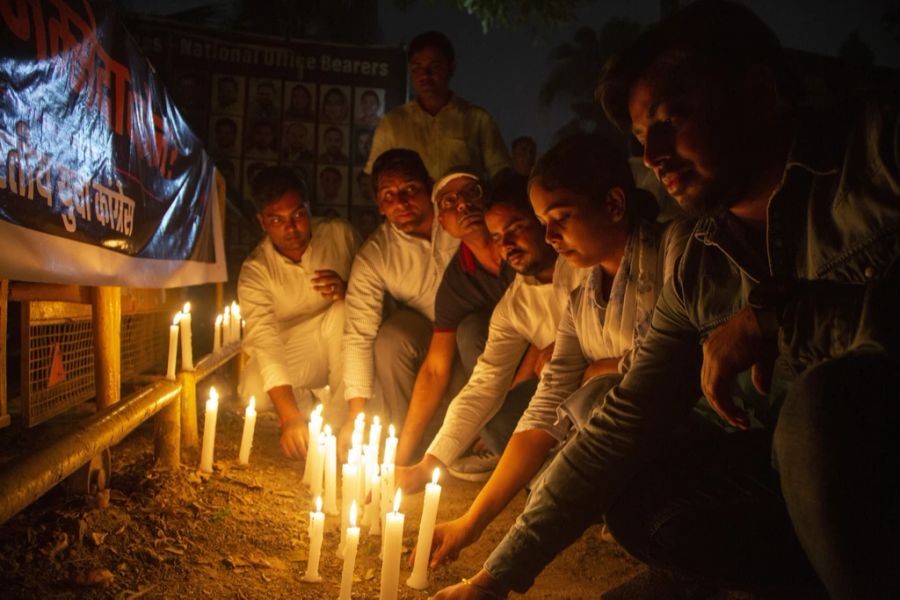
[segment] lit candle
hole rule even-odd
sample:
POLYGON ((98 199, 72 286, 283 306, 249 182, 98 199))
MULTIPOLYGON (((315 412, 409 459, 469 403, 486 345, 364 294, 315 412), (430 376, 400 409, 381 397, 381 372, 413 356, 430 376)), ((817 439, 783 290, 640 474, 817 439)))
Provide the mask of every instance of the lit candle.
POLYGON ((327 424, 324 429, 324 433, 326 437, 325 458, 324 468, 325 472, 325 512, 330 515, 337 515, 338 511, 336 499, 336 436, 332 435, 331 427, 327 424))
POLYGON ((316 458, 314 454, 318 449, 317 441, 322 425, 322 406, 321 404, 311 413, 308 425, 308 430, 309 450, 307 454, 307 458, 302 482, 308 485, 312 485, 312 466, 316 458))
POLYGON ((239 464, 246 465, 249 461, 249 457, 253 441, 257 414, 255 410, 255 397, 251 396, 247 407, 245 411, 245 418, 239 455, 239 464))
POLYGON ((350 510, 350 521, 349 526, 346 530, 346 542, 339 600, 350 600, 353 575, 359 539, 360 528, 356 526, 356 517, 357 507, 354 500, 350 510))
POLYGON ((231 321, 230 306, 225 306, 223 313, 223 322, 222 326, 223 340, 223 345, 227 345, 232 342, 231 335, 231 321))
POLYGON ((182 316, 179 322, 181 330, 182 354, 182 370, 193 371, 192 342, 192 320, 190 312, 190 302, 186 302, 183 308, 182 316))
POLYGON ((380 446, 381 428, 380 419, 378 416, 374 416, 372 425, 370 426, 369 435, 369 445, 375 447, 375 458, 376 464, 380 446))
POLYGON ((383 464, 394 464, 395 462, 398 439, 395 434, 395 428, 392 423, 389 427, 389 436, 386 440, 385 444, 383 464))
POLYGON ((387 512, 384 535, 380 596, 380 600, 394 600, 398 597, 399 576, 404 523, 405 517, 399 510, 401 498, 401 490, 397 489, 393 502, 393 512, 387 512))
POLYGON ((240 341, 241 337, 241 315, 239 306, 234 300, 231 304, 231 311, 232 341, 240 341))
POLYGON ((370 486, 370 501, 366 504, 365 519, 366 523, 369 527, 369 535, 381 535, 381 493, 380 477, 377 471, 369 477, 370 486))
POLYGON ((345 556, 346 538, 346 532, 349 527, 349 519, 351 507, 355 506, 358 487, 358 466, 350 463, 342 465, 342 511, 341 538, 337 552, 338 556, 345 556))
POLYGON ((222 346, 222 326, 223 318, 221 314, 216 317, 215 321, 214 330, 213 349, 213 353, 216 353, 220 351, 222 346))
POLYGON ((209 391, 209 398, 206 403, 206 407, 200 465, 200 469, 205 472, 211 473, 213 470, 213 459, 218 403, 218 395, 214 387, 211 387, 209 391))
POLYGON ((171 380, 175 380, 177 348, 179 329, 179 323, 181 318, 181 314, 179 311, 175 316, 169 332, 168 362, 167 367, 167 379, 171 380))
POLYGON ((320 496, 323 492, 323 476, 326 448, 327 441, 324 433, 321 433, 316 436, 316 442, 311 444, 310 452, 311 458, 311 469, 312 473, 310 483, 310 491, 313 496, 320 496))
POLYGON ((439 469, 435 468, 432 482, 426 485, 423 508, 418 537, 413 572, 406 582, 409 587, 420 590, 428 588, 428 577, 427 570, 441 491, 441 487, 437 482, 439 475, 439 469))
POLYGON ((324 532, 324 525, 325 515, 321 512, 322 506, 322 499, 319 495, 316 499, 316 508, 315 512, 310 512, 309 534, 310 540, 310 549, 307 568, 306 572, 303 578, 304 581, 315 582, 321 581, 318 571, 319 564, 324 532))
MULTIPOLYGON (((382 521, 382 528, 387 528, 385 523, 386 515, 391 509, 391 500, 394 496, 395 490, 395 481, 394 474, 395 466, 391 464, 383 464, 381 467, 381 500, 380 517, 382 521)), ((382 546, 382 557, 383 555, 383 544, 382 546)))

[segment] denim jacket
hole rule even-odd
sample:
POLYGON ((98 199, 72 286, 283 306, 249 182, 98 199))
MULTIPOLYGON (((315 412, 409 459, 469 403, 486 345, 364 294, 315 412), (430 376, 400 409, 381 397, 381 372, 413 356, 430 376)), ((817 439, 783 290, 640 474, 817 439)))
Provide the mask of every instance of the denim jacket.
POLYGON ((649 334, 622 382, 608 394, 584 429, 557 456, 519 518, 484 565, 488 573, 518 593, 527 590, 543 567, 603 514, 636 467, 659 451, 662 441, 683 420, 701 394, 702 340, 746 305, 749 291, 765 277, 791 281, 793 290, 779 330, 779 370, 786 384, 803 369, 849 351, 865 348, 898 356, 897 309, 900 286, 897 257, 900 253, 900 155, 897 103, 873 100, 848 119, 805 119, 798 122, 780 188, 769 201, 765 257, 752 249, 743 224, 727 210, 698 221, 675 276, 661 293, 649 334))

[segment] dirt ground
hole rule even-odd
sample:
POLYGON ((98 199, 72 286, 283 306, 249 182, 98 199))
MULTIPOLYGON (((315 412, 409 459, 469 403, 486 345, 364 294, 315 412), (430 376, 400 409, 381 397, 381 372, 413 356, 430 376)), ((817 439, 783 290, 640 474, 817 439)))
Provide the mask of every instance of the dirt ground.
MULTIPOLYGON (((339 517, 328 517, 320 571, 324 582, 313 584, 302 582, 308 555, 307 517, 312 503, 308 490, 302 483, 302 465, 284 458, 278 448, 278 425, 274 414, 260 414, 250 466, 242 469, 236 462, 242 426, 242 413, 232 400, 221 403, 217 431, 215 472, 210 476, 198 474, 195 455, 176 473, 153 469, 152 422, 143 425, 112 450, 112 470, 106 507, 103 498, 76 495, 59 486, 0 528, 0 598, 337 598, 343 562, 334 554, 339 540, 339 517)), ((602 541, 594 528, 549 567, 526 597, 531 598, 566 599, 595 598, 644 570, 615 544, 602 541)), ((523 507, 524 495, 519 496, 473 546, 463 552, 457 562, 432 570, 428 591, 415 591, 402 584, 412 569, 405 561, 416 542, 423 494, 404 497, 401 509, 406 515, 400 598, 420 599, 475 572, 523 507)), ((378 598, 380 581, 379 541, 363 532, 354 576, 353 599, 378 598)), ((475 495, 480 485, 444 477, 438 519, 445 520, 462 514, 475 495)), ((0 432, 0 436, 30 437, 41 432, 0 432)))

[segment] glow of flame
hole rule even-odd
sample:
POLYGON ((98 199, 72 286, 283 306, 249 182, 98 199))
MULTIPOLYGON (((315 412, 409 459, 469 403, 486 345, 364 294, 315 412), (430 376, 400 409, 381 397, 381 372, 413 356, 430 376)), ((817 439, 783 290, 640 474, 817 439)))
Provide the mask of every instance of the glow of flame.
POLYGON ((377 415, 373 417, 373 424, 376 425, 380 425, 380 419, 377 415))
POLYGON ((351 505, 349 516, 349 528, 356 528, 357 509, 357 505, 355 499, 351 505))
POLYGON ((182 313, 180 311, 175 314, 175 315, 173 319, 173 326, 177 326, 180 322, 182 317, 182 313))
POLYGON ((439 478, 440 472, 439 468, 435 468, 432 479, 432 484, 437 484, 439 478))
POLYGON ((186 314, 187 316, 190 312, 191 307, 190 302, 186 302, 183 307, 183 308, 182 312, 186 314))
POLYGON ((223 321, 223 317, 221 314, 216 316, 215 325, 220 327, 223 321))
POLYGON ((252 415, 256 413, 255 408, 255 396, 251 396, 246 410, 246 415, 248 416, 252 415))
POLYGON ((322 505, 322 497, 317 495, 316 500, 316 511, 317 513, 321 513, 322 505))
POLYGON ((330 425, 326 424, 324 427, 324 431, 327 436, 331 436, 332 434, 332 429, 330 425))
POLYGON ((321 415, 323 411, 323 404, 321 403, 317 405, 314 412, 318 414, 319 415, 321 415))
POLYGON ((230 319, 230 307, 226 306, 224 309, 224 318, 230 319))
POLYGON ((389 429, 389 437, 393 438, 397 436, 394 434, 396 433, 395 426, 392 424, 390 424, 389 429))
POLYGON ((209 392, 209 398, 217 401, 219 397, 219 395, 215 388, 216 387, 210 387, 209 392))
POLYGON ((396 492, 393 504, 393 512, 396 513, 399 511, 400 504, 401 500, 401 490, 399 487, 396 492))

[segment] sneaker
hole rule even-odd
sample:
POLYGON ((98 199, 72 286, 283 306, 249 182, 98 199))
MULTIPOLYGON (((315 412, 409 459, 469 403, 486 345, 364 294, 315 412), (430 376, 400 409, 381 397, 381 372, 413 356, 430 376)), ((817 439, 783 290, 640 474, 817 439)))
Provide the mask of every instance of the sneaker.
POLYGON ((456 460, 447 469, 452 476, 458 479, 476 482, 482 482, 488 480, 491 474, 499 462, 500 456, 486 449, 471 453, 456 460))

